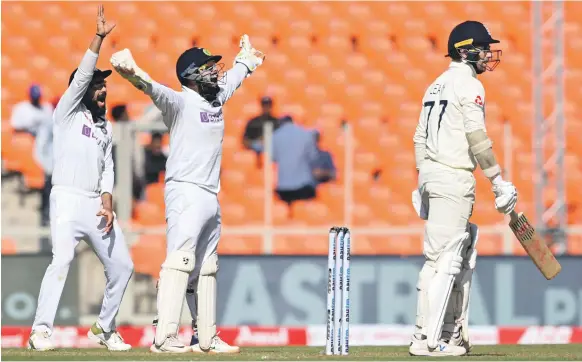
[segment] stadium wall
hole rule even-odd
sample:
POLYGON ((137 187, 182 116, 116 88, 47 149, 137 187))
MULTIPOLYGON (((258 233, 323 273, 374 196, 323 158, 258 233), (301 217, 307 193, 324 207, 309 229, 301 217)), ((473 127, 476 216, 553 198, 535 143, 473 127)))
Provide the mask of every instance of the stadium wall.
MULTIPOLYGON (((218 288, 218 324, 224 326, 266 326, 299 327, 325 324, 326 256, 222 256, 220 260, 218 288)), ((556 326, 582 326, 582 290, 580 257, 558 257, 564 270, 552 281, 545 280, 528 257, 479 257, 472 293, 470 324, 481 326, 524 327, 541 325, 556 326)), ((422 264, 423 257, 352 256, 351 301, 351 321, 353 325, 414 325, 417 276, 422 264)), ((33 318, 40 284, 44 271, 50 260, 50 255, 35 255, 2 256, 2 321, 4 326, 30 326, 33 318)), ((102 286, 97 283, 86 284, 84 276, 86 263, 78 260, 70 271, 55 325, 89 325, 94 322, 102 299, 102 286), (87 292, 90 288, 97 297, 87 300, 87 292)), ((135 274, 117 319, 118 325, 148 325, 155 314, 155 280, 149 275, 135 274)), ((189 313, 185 307, 183 321, 188 323, 189 313)))
MULTIPOLYGON (((248 326, 219 328, 221 338, 229 344, 235 344, 242 347, 261 346, 325 346, 325 324, 316 326, 289 327, 252 327, 248 326)), ((556 327, 549 326, 535 327, 485 327, 475 326, 471 328, 472 343, 478 345, 517 344, 559 344, 582 343, 582 328, 566 326, 556 327)), ((355 325, 350 327, 350 346, 363 346, 408 345, 413 326, 391 325, 355 325)), ((88 327, 56 327, 52 337, 56 347, 61 348, 91 348, 95 346, 87 337, 88 327)), ((135 347, 150 347, 155 334, 154 328, 150 326, 144 327, 119 327, 125 341, 135 347)), ((12 348, 25 347, 30 333, 30 327, 2 327, 1 348, 12 348)), ((184 341, 189 341, 191 334, 190 328, 182 327, 180 331, 179 338, 184 341)))

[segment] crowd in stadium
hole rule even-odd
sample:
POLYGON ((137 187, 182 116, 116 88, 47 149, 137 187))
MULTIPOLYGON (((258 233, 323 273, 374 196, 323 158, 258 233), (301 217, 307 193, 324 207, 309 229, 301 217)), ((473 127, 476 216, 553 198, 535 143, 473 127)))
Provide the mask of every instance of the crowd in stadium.
MULTIPOLYGON (((320 148, 321 135, 319 131, 310 129, 295 123, 289 114, 278 118, 273 112, 273 99, 267 95, 260 99, 261 113, 247 121, 242 141, 244 147, 255 152, 257 156, 257 168, 262 168, 262 156, 264 148, 263 134, 264 124, 269 123, 273 125, 273 161, 278 164, 278 181, 275 191, 279 198, 289 206, 289 216, 291 216, 291 206, 294 201, 315 199, 317 184, 334 181, 336 177, 336 168, 331 153, 320 148)), ((45 173, 45 184, 40 193, 41 201, 41 224, 48 225, 49 216, 52 164, 52 113, 58 102, 58 98, 48 102, 43 99, 41 85, 34 84, 29 87, 29 98, 16 104, 12 110, 11 124, 15 132, 25 132, 35 137, 34 157, 45 173)), ((162 144, 163 133, 152 131, 150 143, 143 150, 143 164, 135 166, 134 174, 133 195, 135 199, 142 199, 145 186, 158 182, 165 171, 168 151, 162 144)), ((112 122, 131 122, 125 103, 112 106, 109 117, 112 122)))

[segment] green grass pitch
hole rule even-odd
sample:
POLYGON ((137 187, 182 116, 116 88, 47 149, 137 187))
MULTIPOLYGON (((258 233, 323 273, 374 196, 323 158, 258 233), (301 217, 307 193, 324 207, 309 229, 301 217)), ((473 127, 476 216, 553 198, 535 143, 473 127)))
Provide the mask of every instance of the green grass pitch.
MULTIPOLYGON (((240 354, 227 356, 223 355, 198 355, 193 353, 168 355, 164 354, 155 354, 141 348, 126 352, 109 352, 104 349, 63 349, 47 352, 36 352, 23 349, 1 349, 1 360, 33 360, 86 361, 93 360, 124 361, 128 360, 139 361, 153 360, 162 361, 222 360, 259 361, 280 361, 291 360, 295 361, 308 360, 344 360, 348 361, 373 360, 423 360, 423 358, 409 356, 407 347, 351 347, 349 356, 322 356, 322 348, 316 347, 263 347, 259 348, 243 348, 240 354)), ((570 344, 568 345, 518 345, 478 346, 474 347, 470 355, 454 358, 446 358, 446 360, 456 359, 465 360, 526 360, 530 361, 541 360, 582 360, 582 344, 570 344)))

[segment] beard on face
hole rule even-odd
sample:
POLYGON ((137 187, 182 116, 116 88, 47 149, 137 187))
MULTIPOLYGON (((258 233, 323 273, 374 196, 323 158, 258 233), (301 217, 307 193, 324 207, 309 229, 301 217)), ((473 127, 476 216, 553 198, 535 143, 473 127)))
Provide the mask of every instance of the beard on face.
POLYGON ((106 93, 102 91, 98 96, 94 98, 87 93, 83 98, 83 103, 90 111, 94 116, 104 116, 106 112, 105 102, 106 100, 106 93), (103 102, 103 106, 99 106, 99 102, 103 102))

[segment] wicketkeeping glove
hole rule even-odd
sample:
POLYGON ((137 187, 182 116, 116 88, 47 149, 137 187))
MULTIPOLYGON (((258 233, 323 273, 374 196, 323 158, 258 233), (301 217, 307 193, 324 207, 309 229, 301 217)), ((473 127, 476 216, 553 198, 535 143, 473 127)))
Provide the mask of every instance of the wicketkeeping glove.
POLYGON ((138 89, 144 92, 151 83, 152 81, 149 75, 138 67, 129 49, 126 48, 121 51, 114 53, 110 59, 110 62, 115 70, 123 77, 131 83, 138 89))
POLYGON ((253 48, 250 43, 248 35, 245 34, 241 37, 239 45, 241 49, 237 56, 235 58, 233 65, 237 63, 243 64, 248 68, 249 72, 247 75, 247 77, 259 66, 264 62, 265 56, 263 53, 253 48))
POLYGON ((517 191, 515 187, 512 183, 508 181, 501 180, 496 182, 495 182, 492 189, 495 196, 495 207, 500 213, 507 214, 511 213, 514 209, 516 205, 517 199, 517 191))

